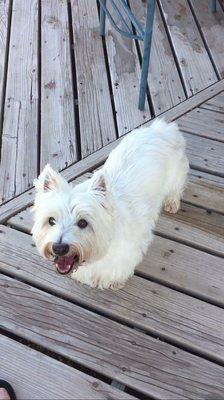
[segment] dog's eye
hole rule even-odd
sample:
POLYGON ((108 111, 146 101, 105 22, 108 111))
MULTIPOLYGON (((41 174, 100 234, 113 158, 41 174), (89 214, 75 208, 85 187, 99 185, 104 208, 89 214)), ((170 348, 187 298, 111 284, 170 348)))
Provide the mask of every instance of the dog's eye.
POLYGON ((52 217, 50 217, 48 221, 48 222, 50 226, 54 226, 56 223, 55 219, 52 217))
POLYGON ((88 224, 88 222, 84 219, 80 219, 77 223, 78 227, 82 229, 86 228, 88 224))

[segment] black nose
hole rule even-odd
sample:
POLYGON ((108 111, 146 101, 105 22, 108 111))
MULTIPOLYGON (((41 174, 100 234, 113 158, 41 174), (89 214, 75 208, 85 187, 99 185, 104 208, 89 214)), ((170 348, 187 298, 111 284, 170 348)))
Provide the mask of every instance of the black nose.
POLYGON ((67 254, 69 250, 69 245, 64 243, 53 243, 53 244, 52 248, 54 253, 55 253, 55 255, 59 256, 63 256, 67 254))

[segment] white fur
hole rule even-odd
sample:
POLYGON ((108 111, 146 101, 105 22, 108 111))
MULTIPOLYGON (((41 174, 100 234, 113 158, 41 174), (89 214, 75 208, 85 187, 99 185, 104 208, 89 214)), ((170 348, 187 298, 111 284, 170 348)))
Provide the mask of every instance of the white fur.
POLYGON ((162 205, 168 212, 177 212, 180 205, 181 196, 185 186, 189 167, 187 158, 185 154, 185 142, 175 123, 169 124, 162 120, 155 120, 150 127, 138 129, 126 136, 118 146, 111 153, 101 170, 96 172, 91 179, 73 188, 68 184, 48 166, 44 170, 35 184, 37 189, 34 210, 35 223, 33 229, 33 237, 41 254, 50 257, 53 242, 61 239, 71 245, 71 251, 79 251, 81 264, 77 271, 72 273, 72 278, 93 287, 119 289, 133 273, 136 266, 142 259, 153 237, 152 232, 159 215, 162 205), (85 218, 91 226, 81 230, 77 227, 76 222, 80 218, 85 218), (53 217, 58 221, 54 228, 47 224, 49 217, 53 217))

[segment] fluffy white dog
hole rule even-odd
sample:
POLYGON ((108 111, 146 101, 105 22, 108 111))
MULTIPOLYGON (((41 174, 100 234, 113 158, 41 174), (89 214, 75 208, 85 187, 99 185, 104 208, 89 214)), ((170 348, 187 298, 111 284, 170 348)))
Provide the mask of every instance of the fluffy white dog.
POLYGON ((128 278, 133 275, 135 267, 142 259, 153 237, 152 232, 162 207, 167 211, 173 213, 177 212, 180 206, 180 200, 186 183, 189 166, 185 151, 185 141, 176 124, 168 124, 162 120, 155 120, 150 127, 138 129, 127 135, 117 147, 111 153, 103 167, 93 175, 91 179, 74 187, 70 186, 64 179, 47 165, 35 182, 36 194, 34 209, 34 215, 35 223, 32 231, 34 240, 40 253, 47 258, 54 257, 54 261, 57 271, 61 274, 71 273, 73 279, 93 287, 118 289, 123 286, 128 278))

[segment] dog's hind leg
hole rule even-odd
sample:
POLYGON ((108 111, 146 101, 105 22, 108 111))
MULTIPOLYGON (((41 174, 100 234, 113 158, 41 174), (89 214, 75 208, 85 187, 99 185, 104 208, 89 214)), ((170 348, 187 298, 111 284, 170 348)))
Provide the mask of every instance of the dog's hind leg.
POLYGON ((177 213, 180 208, 180 203, 181 197, 177 192, 172 194, 171 194, 164 200, 164 204, 163 205, 164 211, 171 213, 177 213))
POLYGON ((187 180, 187 176, 189 168, 188 161, 187 159, 184 155, 181 160, 177 163, 169 178, 168 189, 168 193, 165 197, 163 204, 163 207, 166 212, 173 213, 177 213, 180 208, 181 200, 186 184, 187 180))

